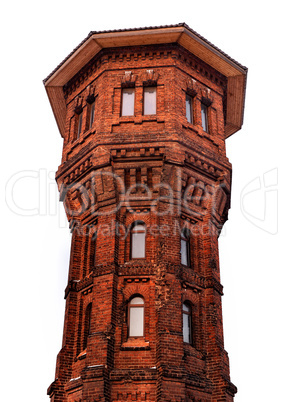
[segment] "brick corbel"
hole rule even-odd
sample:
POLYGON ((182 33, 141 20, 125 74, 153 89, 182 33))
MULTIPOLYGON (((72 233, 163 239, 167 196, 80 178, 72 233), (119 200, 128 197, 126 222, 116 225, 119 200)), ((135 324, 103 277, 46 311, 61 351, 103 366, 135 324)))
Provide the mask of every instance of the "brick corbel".
POLYGON ((149 69, 144 72, 142 77, 143 85, 146 86, 153 86, 157 85, 157 82, 159 77, 159 73, 152 69, 149 69))
POLYGON ((82 103, 83 105, 83 98, 81 96, 77 96, 75 99, 74 106, 74 111, 76 114, 80 114, 82 112, 83 108, 82 103))
POLYGON ((197 81, 192 78, 189 78, 186 83, 186 91, 189 95, 193 97, 196 96, 199 91, 199 87, 198 86, 197 81))
POLYGON ((208 88, 202 88, 200 92, 201 98, 202 103, 206 105, 206 106, 210 106, 213 102, 213 94, 212 94, 210 89, 208 88))
POLYGON ((95 87, 93 85, 89 85, 87 88, 86 93, 86 101, 91 104, 92 103, 94 102, 95 98, 95 87))
POLYGON ((125 73, 121 78, 121 86, 124 87, 134 87, 137 79, 137 75, 132 73, 132 71, 125 71, 125 73))

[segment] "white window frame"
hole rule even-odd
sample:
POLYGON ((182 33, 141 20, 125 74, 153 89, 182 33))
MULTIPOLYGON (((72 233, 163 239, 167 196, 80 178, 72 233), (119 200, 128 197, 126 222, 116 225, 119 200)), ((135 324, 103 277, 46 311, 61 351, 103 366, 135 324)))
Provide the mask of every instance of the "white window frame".
POLYGON ((132 298, 131 299, 128 305, 128 337, 131 338, 144 337, 145 323, 145 304, 144 299, 141 295, 137 295, 132 298), (138 328, 133 327, 138 321, 138 328), (134 314, 138 312, 139 311, 141 312, 135 315, 134 314))
POLYGON ((140 221, 136 221, 131 227, 130 238, 131 259, 145 259, 146 255, 146 226, 144 222, 140 221), (142 248, 142 254, 139 253, 140 249, 136 249, 140 247, 141 244, 142 248), (143 237, 139 236, 135 236, 135 235, 139 235, 143 233, 143 237), (142 244, 139 243, 142 241, 142 244))
POLYGON ((123 117, 130 116, 134 116, 135 110, 135 88, 133 87, 124 87, 123 89, 122 87, 121 106, 121 116, 123 117), (128 95, 131 94, 132 96, 127 98, 127 94, 128 95))
POLYGON ((157 87, 155 86, 145 86, 143 90, 143 115, 156 115, 157 111, 157 87))

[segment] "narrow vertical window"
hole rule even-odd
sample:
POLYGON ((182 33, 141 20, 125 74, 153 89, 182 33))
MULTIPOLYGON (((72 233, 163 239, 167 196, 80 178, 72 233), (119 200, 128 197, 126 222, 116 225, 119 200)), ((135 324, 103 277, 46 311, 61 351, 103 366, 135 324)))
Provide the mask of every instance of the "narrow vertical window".
POLYGON ((146 228, 144 223, 142 222, 136 222, 133 226, 131 230, 131 257, 132 259, 139 258, 145 258, 145 246, 146 228))
POLYGON ((183 306, 183 331, 183 341, 187 343, 192 344, 192 316, 191 305, 190 307, 189 303, 184 303, 183 306))
POLYGON ((193 99, 190 95, 186 94, 186 117, 188 122, 192 124, 193 124, 193 99))
POLYGON ((85 350, 87 346, 88 337, 90 333, 91 315, 92 307, 92 303, 89 303, 86 308, 85 313, 84 329, 83 340, 83 350, 85 350))
POLYGON ((208 107, 203 103, 201 103, 201 115, 202 127, 205 132, 208 132, 208 107))
POLYGON ((152 168, 150 167, 148 168, 147 169, 147 184, 149 188, 152 188, 153 186, 153 181, 152 168))
POLYGON ((128 323, 129 333, 129 337, 140 337, 144 336, 144 301, 142 297, 135 297, 130 301, 129 306, 128 317, 129 321, 128 323))
POLYGON ((95 232, 92 237, 91 239, 90 256, 90 267, 91 271, 95 266, 96 250, 96 245, 97 233, 95 232))
POLYGON ((144 90, 144 109, 143 114, 146 115, 152 115, 156 114, 156 87, 145 87, 144 90))
POLYGON ((127 168, 125 170, 125 179, 124 177, 125 183, 125 187, 127 190, 130 186, 130 170, 131 169, 127 168))
POLYGON ((93 124, 94 120, 95 112, 95 102, 94 100, 91 104, 90 102, 89 109, 90 107, 89 112, 89 128, 91 128, 93 124))
POLYGON ((181 264, 186 265, 186 266, 190 267, 191 263, 190 262, 190 234, 189 230, 185 229, 183 229, 181 235, 181 247, 180 251, 181 257, 181 264))
POLYGON ((133 116, 134 114, 135 93, 135 88, 123 88, 122 93, 122 102, 121 115, 124 116, 133 116))
POLYGON ((137 168, 136 171, 136 183, 137 185, 141 185, 141 168, 137 168))
POLYGON ((77 131, 77 138, 79 138, 82 131, 82 122, 83 112, 82 112, 78 114, 77 119, 78 119, 77 122, 78 120, 77 131))

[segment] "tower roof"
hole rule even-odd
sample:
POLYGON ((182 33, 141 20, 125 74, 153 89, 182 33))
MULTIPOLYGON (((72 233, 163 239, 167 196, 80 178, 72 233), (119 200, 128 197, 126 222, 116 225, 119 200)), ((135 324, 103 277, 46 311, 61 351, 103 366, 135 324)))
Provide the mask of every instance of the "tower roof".
POLYGON ((44 81, 44 84, 62 137, 64 132, 66 109, 63 90, 64 85, 83 67, 97 54, 103 49, 108 48, 130 46, 136 46, 177 43, 222 74, 227 78, 227 107, 225 131, 227 137, 233 134, 241 128, 243 121, 247 68, 243 66, 189 27, 184 23, 164 26, 105 31, 96 32, 92 31, 51 73, 44 81))

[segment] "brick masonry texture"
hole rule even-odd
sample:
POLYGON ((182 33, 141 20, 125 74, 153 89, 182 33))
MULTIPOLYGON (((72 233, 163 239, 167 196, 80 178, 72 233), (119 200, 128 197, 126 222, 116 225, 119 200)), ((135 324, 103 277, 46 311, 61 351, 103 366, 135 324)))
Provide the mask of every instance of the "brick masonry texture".
POLYGON ((226 157, 224 132, 227 79, 177 44, 157 45, 104 49, 64 86, 64 92, 67 112, 62 159, 56 177, 61 199, 64 203, 72 234, 72 243, 68 282, 65 293, 66 307, 62 349, 58 354, 55 378, 48 391, 52 402, 117 402, 128 401, 171 402, 209 402, 232 401, 237 388, 230 382, 228 355, 224 349, 218 247, 218 236, 226 220, 230 202, 231 164, 226 157), (129 337, 129 302, 136 294, 144 299, 144 335, 139 337, 129 337), (145 258, 132 259, 131 230, 133 223, 139 221, 146 225, 145 258), (121 116, 122 88, 135 88, 134 116, 121 116), (182 304, 188 302, 192 312, 192 340, 188 343, 183 341, 182 304), (156 115, 143 115, 144 90, 147 86, 156 87, 156 115), (190 266, 181 263, 181 231, 185 227, 190 233, 190 266), (186 119, 186 93, 192 98, 193 124, 186 119), (207 105, 208 133, 202 129, 201 103, 207 105), (95 104, 94 120, 90 127, 91 106, 95 104), (81 118, 81 130, 78 136, 80 114, 81 118))

